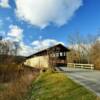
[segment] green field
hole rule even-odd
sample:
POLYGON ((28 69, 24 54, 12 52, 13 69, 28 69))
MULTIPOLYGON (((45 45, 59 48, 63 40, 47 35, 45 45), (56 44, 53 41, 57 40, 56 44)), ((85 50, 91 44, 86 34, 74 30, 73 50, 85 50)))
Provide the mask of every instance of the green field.
POLYGON ((37 80, 35 80, 35 83, 34 81, 31 89, 28 95, 28 99, 26 100, 100 100, 98 99, 97 99, 96 95, 82 86, 77 84, 70 79, 68 77, 61 73, 48 73, 46 72, 39 76, 37 80))

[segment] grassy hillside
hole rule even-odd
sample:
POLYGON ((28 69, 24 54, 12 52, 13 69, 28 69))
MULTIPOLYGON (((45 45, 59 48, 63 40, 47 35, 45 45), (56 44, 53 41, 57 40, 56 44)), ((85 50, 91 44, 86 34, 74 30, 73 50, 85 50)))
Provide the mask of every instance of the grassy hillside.
POLYGON ((33 81, 33 84, 32 88, 29 94, 29 96, 27 100, 100 100, 98 99, 97 99, 96 95, 90 91, 86 89, 80 85, 77 84, 71 80, 63 74, 59 73, 46 73, 42 74, 34 83, 33 81))

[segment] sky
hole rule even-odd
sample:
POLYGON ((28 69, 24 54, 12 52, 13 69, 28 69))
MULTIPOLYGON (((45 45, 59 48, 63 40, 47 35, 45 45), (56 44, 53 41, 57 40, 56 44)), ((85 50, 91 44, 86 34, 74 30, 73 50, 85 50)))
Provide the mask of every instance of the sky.
POLYGON ((65 45, 67 45, 68 36, 69 34, 73 34, 73 35, 78 32, 83 36, 83 35, 87 35, 89 34, 93 35, 97 34, 100 30, 100 0, 0 0, 0 36, 4 36, 2 37, 6 40, 18 42, 21 48, 21 50, 19 50, 19 55, 22 55, 27 56, 40 50, 56 44, 61 43, 65 45))

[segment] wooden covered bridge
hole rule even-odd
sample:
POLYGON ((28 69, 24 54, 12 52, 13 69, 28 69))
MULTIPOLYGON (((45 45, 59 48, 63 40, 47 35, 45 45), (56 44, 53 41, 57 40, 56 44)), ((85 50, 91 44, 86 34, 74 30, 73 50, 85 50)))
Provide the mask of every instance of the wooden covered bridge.
POLYGON ((71 51, 63 45, 62 44, 58 44, 56 45, 51 47, 38 52, 34 54, 27 57, 25 63, 24 64, 28 66, 40 68, 42 67, 49 68, 51 66, 57 66, 55 67, 62 66, 66 66, 67 64, 67 52, 71 51))

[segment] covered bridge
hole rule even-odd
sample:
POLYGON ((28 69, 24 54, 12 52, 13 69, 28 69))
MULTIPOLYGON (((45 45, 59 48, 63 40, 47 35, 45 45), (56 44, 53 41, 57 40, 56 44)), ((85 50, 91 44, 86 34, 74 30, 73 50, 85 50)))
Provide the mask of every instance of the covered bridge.
POLYGON ((67 64, 67 53, 69 50, 69 49, 65 47, 65 46, 61 44, 57 44, 57 45, 51 47, 38 52, 34 54, 27 57, 25 63, 24 64, 28 66, 40 68, 44 67, 45 68, 49 68, 51 66, 66 66, 67 64))

